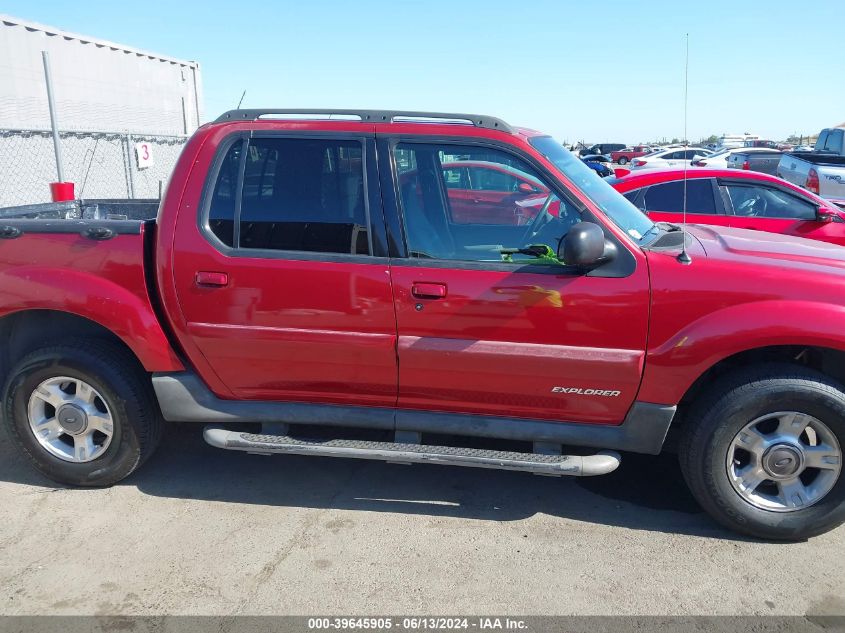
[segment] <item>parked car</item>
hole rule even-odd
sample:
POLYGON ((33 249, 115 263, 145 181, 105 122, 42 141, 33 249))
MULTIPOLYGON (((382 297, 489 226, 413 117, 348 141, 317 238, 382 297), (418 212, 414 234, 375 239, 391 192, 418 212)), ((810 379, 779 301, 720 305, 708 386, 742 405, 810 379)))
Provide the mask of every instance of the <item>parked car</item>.
POLYGON ((681 166, 686 163, 711 155, 710 150, 696 147, 676 147, 653 153, 633 160, 631 164, 632 171, 647 169, 663 169, 675 166, 681 166))
POLYGON ((735 169, 749 170, 774 175, 776 174, 778 165, 783 154, 781 151, 773 149, 755 148, 746 148, 745 150, 732 153, 727 160, 727 167, 735 169))
POLYGON ((755 140, 759 138, 757 135, 746 133, 744 134, 725 134, 720 137, 717 144, 719 148, 744 147, 746 142, 750 140, 755 140))
POLYGON ((624 166, 633 159, 651 153, 652 149, 647 146, 643 145, 636 145, 638 146, 629 147, 609 153, 612 161, 624 166))
POLYGON ((758 139, 749 139, 744 142, 744 148, 760 148, 775 149, 779 149, 779 144, 775 142, 770 140, 758 139))
POLYGON ((125 478, 150 457, 169 423, 197 424, 212 447, 265 454, 297 454, 517 470, 550 475, 583 476, 610 473, 620 464, 619 450, 654 454, 677 445, 684 478, 701 506, 725 526, 756 537, 795 540, 823 533, 845 520, 845 483, 841 469, 845 432, 845 250, 830 244, 726 227, 657 225, 552 138, 481 115, 342 110, 345 119, 307 119, 318 111, 237 110, 199 128, 183 147, 155 220, 3 218, 0 269, 0 365, 4 425, 23 458, 52 480, 74 486, 107 486, 125 478), (549 191, 541 209, 529 225, 515 225, 498 210, 462 223, 450 213, 459 188, 449 188, 441 163, 498 162, 532 176, 549 191), (507 451, 478 438, 511 442, 507 451))
POLYGON ((580 156, 589 155, 609 155, 614 151, 620 150, 626 147, 624 144, 614 143, 603 143, 599 144, 596 144, 588 148, 580 149, 580 156))
MULTIPOLYGON (((732 148, 722 148, 708 155, 697 158, 691 161, 690 165, 696 167, 703 167, 728 169, 728 159, 733 153, 748 151, 759 151, 740 147, 734 147, 732 148)), ((767 150, 758 150, 762 152, 767 150)))
POLYGON ((682 222, 685 188, 687 204, 687 222, 757 230, 819 240, 845 246, 845 212, 829 202, 786 181, 760 172, 705 168, 686 171, 686 187, 684 170, 676 169, 633 173, 629 176, 610 180, 612 186, 656 222, 682 222))
POLYGON ((812 152, 794 151, 781 157, 777 170, 777 175, 841 206, 845 206, 845 127, 822 129, 812 152))
POLYGON ((608 177, 613 176, 615 172, 611 165, 612 161, 609 157, 602 155, 587 155, 581 157, 581 160, 589 167, 595 171, 600 177, 608 177))
MULTIPOLYGON (((528 174, 508 165, 496 162, 463 160, 441 163, 445 184, 449 191, 450 209, 453 221, 459 223, 472 223, 481 219, 503 223, 523 224, 537 214, 548 195, 548 190, 541 181, 528 174)), ((418 177, 415 170, 403 173, 401 183, 418 177)))

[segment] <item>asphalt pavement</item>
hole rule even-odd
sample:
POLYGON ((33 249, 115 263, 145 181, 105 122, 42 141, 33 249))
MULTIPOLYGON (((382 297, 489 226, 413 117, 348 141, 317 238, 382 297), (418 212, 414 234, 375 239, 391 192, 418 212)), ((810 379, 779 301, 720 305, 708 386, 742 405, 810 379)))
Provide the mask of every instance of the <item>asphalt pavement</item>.
POLYGON ((110 489, 87 490, 58 488, 31 470, 0 432, 0 606, 1 614, 515 614, 679 614, 818 615, 845 614, 845 528, 795 545, 745 540, 717 526, 701 511, 686 490, 674 458, 624 455, 622 465, 614 474, 587 479, 538 477, 530 474, 427 465, 407 466, 355 460, 293 456, 257 456, 211 448, 202 441, 199 427, 171 427, 158 453, 134 475, 110 489))

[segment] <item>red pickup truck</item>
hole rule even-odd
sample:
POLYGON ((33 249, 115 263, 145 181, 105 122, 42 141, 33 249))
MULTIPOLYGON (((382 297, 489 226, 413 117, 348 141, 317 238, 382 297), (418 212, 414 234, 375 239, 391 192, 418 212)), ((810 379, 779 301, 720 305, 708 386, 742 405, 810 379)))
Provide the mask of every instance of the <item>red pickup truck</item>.
POLYGON ((648 146, 639 145, 621 150, 611 152, 610 157, 613 162, 623 166, 636 158, 649 154, 652 149, 648 146))
POLYGON ((4 386, 3 420, 17 446, 45 476, 67 485, 111 485, 133 472, 154 451, 166 422, 202 423, 206 441, 220 448, 261 453, 291 453, 508 469, 551 475, 600 475, 619 466, 619 450, 652 454, 677 447, 684 476, 699 503, 725 526, 759 537, 791 540, 809 537, 839 525, 845 516, 845 479, 840 475, 845 418, 845 251, 834 245, 732 228, 655 224, 550 137, 484 116, 380 111, 338 111, 346 118, 326 120, 323 111, 238 110, 200 128, 186 144, 154 220, 0 218, 0 369, 4 386), (462 161, 496 163, 525 175, 546 198, 528 223, 514 223, 514 196, 485 201, 488 211, 454 222, 447 171, 462 161))

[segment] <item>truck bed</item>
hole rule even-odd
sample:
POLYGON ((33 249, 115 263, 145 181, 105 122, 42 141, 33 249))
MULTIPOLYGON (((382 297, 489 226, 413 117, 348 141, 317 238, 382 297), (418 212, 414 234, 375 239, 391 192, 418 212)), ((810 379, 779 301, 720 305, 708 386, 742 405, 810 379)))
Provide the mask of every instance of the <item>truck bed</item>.
POLYGON ((147 220, 156 219, 159 203, 158 199, 83 199, 62 202, 44 203, 6 207, 0 208, 0 218, 59 219, 134 220, 147 220))
POLYGON ((68 313, 88 320, 114 333, 132 349, 146 368, 170 367, 174 370, 181 368, 155 316, 152 296, 155 292, 153 275, 149 273, 153 255, 155 228, 155 220, 48 217, 60 213, 55 210, 39 213, 0 210, 0 317, 37 310, 43 314, 68 313))
POLYGON ((803 160, 816 165, 845 166, 845 156, 830 153, 818 152, 795 152, 785 155, 803 160))

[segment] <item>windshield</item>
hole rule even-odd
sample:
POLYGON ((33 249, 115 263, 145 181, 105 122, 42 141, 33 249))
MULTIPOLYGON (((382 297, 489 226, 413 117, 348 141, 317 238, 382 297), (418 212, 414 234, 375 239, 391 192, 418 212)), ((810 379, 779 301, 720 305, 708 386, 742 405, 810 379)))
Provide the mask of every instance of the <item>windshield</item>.
POLYGON ((529 142, 558 168, 573 184, 578 190, 591 200, 620 228, 639 244, 649 241, 656 232, 655 225, 649 218, 626 199, 591 169, 565 149, 550 136, 532 137, 529 142))

